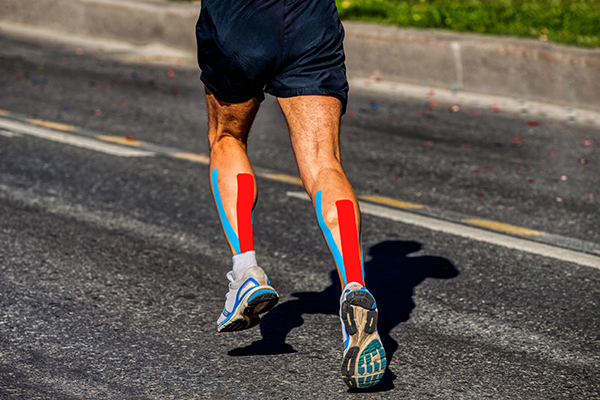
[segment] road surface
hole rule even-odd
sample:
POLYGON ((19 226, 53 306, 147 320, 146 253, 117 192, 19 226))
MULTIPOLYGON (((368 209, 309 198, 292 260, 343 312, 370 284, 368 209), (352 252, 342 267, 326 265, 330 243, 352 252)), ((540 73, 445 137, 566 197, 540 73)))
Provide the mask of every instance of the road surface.
POLYGON ((0 34, 0 244, 0 399, 197 399, 211 398, 290 399, 600 399, 600 257, 593 256, 595 244, 600 243, 600 137, 597 128, 565 121, 504 112, 501 105, 494 109, 461 108, 455 113, 429 93, 417 98, 372 93, 361 83, 354 84, 341 135, 343 164, 364 205, 363 238, 367 284, 378 300, 380 312, 379 329, 390 365, 380 385, 366 393, 349 393, 340 376, 342 343, 338 310, 339 288, 332 260, 308 201, 303 200, 284 120, 273 97, 264 101, 249 140, 249 154, 258 171, 259 200, 254 215, 255 245, 259 261, 282 296, 279 305, 263 317, 260 327, 239 333, 217 334, 215 322, 223 306, 231 260, 211 195, 208 176, 205 104, 198 71, 188 63, 166 58, 160 64, 148 62, 128 63, 99 49, 0 34), (465 224, 464 219, 497 222, 497 242, 483 240, 491 225, 465 224), (539 242, 553 250, 567 248, 567 256, 548 256, 532 250, 539 242), (403 221, 407 214, 429 218, 430 225, 403 221), (573 246, 582 241, 591 246, 585 254, 573 246))

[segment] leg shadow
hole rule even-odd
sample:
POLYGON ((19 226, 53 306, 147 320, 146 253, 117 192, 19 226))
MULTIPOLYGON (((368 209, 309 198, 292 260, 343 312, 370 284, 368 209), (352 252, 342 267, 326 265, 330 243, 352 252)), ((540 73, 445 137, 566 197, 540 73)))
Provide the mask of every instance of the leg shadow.
MULTIPOLYGON (((395 327, 409 319, 411 313, 415 306, 413 299, 414 289, 427 278, 450 279, 458 276, 459 272, 450 261, 442 257, 430 256, 423 256, 409 257, 410 254, 420 251, 422 247, 420 243, 412 241, 384 241, 371 247, 368 252, 370 259, 365 264, 365 278, 367 287, 373 294, 377 301, 379 313, 378 330, 384 347, 386 351, 388 366, 398 348, 398 343, 391 337, 390 333, 395 327)), ((374 392, 390 390, 394 387, 393 382, 395 376, 392 371, 388 368, 380 383, 371 389, 365 390, 374 392)))
POLYGON ((260 327, 262 339, 253 343, 247 347, 234 349, 227 353, 231 356, 266 355, 292 353, 296 352, 291 345, 285 343, 286 337, 293 329, 302 325, 304 321, 301 315, 308 314, 338 314, 339 300, 341 293, 337 271, 332 271, 331 276, 332 284, 321 292, 301 292, 292 294, 296 299, 290 300, 275 307, 261 318, 260 327))
MULTIPOLYGON (((371 247, 368 252, 370 258, 365 264, 365 277, 367 286, 376 298, 379 311, 378 330, 387 355, 389 365, 399 344, 391 337, 390 332, 401 323, 408 320, 415 305, 413 299, 414 289, 427 278, 448 279, 458 276, 459 273, 450 261, 442 257, 428 256, 409 257, 410 254, 420 251, 422 247, 420 243, 412 241, 384 241, 371 247)), ((285 343, 287 336, 291 330, 303 324, 302 314, 326 314, 339 315, 339 299, 341 292, 337 272, 331 271, 331 285, 321 292, 303 292, 291 294, 297 299, 290 300, 275 307, 261 319, 260 327, 263 338, 246 347, 232 350, 227 354, 231 356, 268 355, 290 353, 296 352, 291 345, 285 343)), ((388 368, 382 380, 376 387, 366 391, 386 391, 392 389, 395 376, 388 368)))

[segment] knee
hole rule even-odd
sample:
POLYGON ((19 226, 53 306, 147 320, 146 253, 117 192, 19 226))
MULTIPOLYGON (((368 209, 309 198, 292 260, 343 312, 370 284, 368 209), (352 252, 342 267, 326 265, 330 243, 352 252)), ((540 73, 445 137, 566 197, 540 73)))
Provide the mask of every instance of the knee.
POLYGON ((345 175, 340 163, 336 160, 331 160, 331 161, 319 163, 311 163, 304 172, 300 168, 303 182, 306 190, 310 197, 313 199, 317 191, 330 184, 335 187, 337 182, 345 179, 345 175))
POLYGON ((238 147, 242 147, 245 151, 246 147, 246 140, 233 134, 226 132, 221 132, 209 136, 209 146, 211 152, 227 150, 233 146, 238 147))

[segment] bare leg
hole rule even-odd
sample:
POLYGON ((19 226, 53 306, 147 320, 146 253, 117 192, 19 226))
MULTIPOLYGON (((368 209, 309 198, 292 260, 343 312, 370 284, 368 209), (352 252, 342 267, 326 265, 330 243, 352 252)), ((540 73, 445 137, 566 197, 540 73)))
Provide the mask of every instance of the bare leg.
POLYGON ((339 145, 339 133, 342 105, 337 98, 330 96, 301 96, 290 98, 278 98, 279 102, 288 124, 293 148, 302 181, 306 191, 311 198, 321 227, 337 265, 342 287, 353 281, 364 284, 362 261, 362 247, 360 243, 361 216, 355 193, 344 172, 341 165, 339 145))
POLYGON ((249 198, 247 202, 254 206, 257 194, 254 172, 247 156, 246 150, 248 134, 253 121, 259 108, 259 102, 255 99, 242 103, 226 103, 220 101, 206 88, 206 97, 208 108, 209 127, 208 136, 210 151, 210 162, 211 182, 215 199, 224 230, 232 252, 234 256, 242 253, 243 243, 239 242, 251 240, 251 230, 249 238, 240 238, 238 223, 238 202, 245 194, 249 198), (252 177, 252 194, 238 192, 239 186, 238 176, 248 174, 252 177))
POLYGON ((340 317, 343 329, 345 347, 342 364, 342 377, 350 388, 369 387, 378 383, 383 376, 386 365, 385 351, 382 346, 376 327, 378 318, 378 311, 375 299, 364 287, 364 277, 362 261, 362 246, 360 242, 360 212, 355 194, 341 166, 339 144, 339 130, 341 111, 341 104, 338 99, 328 96, 303 96, 286 99, 280 98, 279 102, 288 122, 292 144, 304 186, 313 201, 319 224, 335 260, 343 289, 340 301, 340 317))
POLYGON ((233 270, 227 276, 230 282, 224 309, 217 321, 218 332, 238 331, 252 327, 259 323, 259 314, 270 310, 278 301, 279 296, 271 286, 265 273, 257 264, 253 245, 252 212, 257 196, 255 177, 246 152, 248 133, 259 107, 259 102, 255 99, 242 103, 233 104, 220 101, 206 88, 209 122, 208 136, 211 153, 210 158, 211 184, 215 201, 224 231, 233 255, 233 270))

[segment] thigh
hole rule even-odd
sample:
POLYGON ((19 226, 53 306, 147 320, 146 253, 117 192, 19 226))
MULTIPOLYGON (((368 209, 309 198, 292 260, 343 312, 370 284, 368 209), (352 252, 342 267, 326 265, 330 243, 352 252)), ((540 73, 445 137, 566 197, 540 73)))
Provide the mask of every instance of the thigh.
POLYGON ((206 87, 206 99, 207 103, 209 124, 208 139, 211 150, 220 141, 225 138, 236 139, 245 149, 249 131, 259 108, 259 101, 255 98, 249 100, 241 103, 231 103, 225 102, 219 99, 206 87))
POLYGON ((302 179, 306 182, 305 178, 311 180, 316 170, 325 165, 340 164, 339 135, 340 121, 342 110, 342 104, 337 97, 325 95, 308 95, 288 98, 279 98, 278 100, 287 121, 292 145, 302 179))

